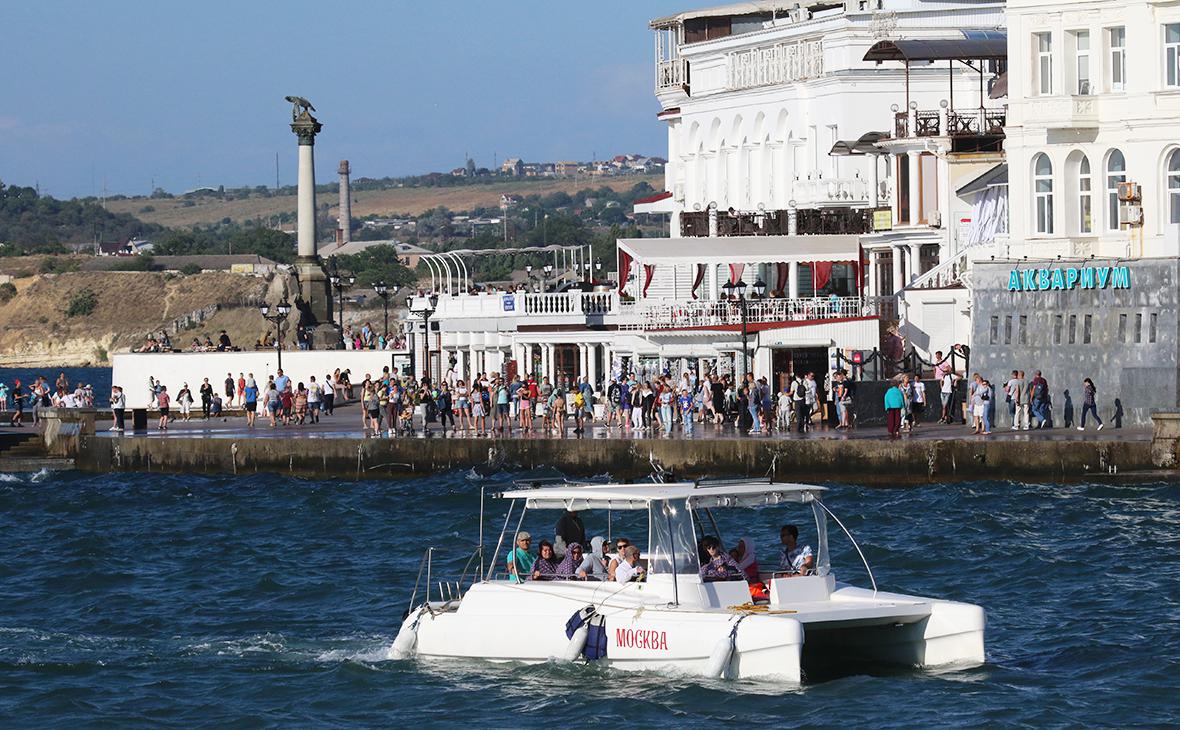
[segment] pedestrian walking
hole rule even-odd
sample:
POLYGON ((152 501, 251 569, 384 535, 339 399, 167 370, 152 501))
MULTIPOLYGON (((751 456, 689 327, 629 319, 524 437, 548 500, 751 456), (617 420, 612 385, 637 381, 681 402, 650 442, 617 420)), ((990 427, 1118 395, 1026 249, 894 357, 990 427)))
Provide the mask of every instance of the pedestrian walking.
POLYGON ((1083 404, 1080 424, 1077 428, 1078 431, 1084 431, 1086 423, 1087 413, 1092 414, 1094 419, 1098 423, 1097 430, 1102 431, 1104 424, 1098 413, 1096 403, 1096 388, 1092 380, 1088 377, 1083 380, 1083 404))

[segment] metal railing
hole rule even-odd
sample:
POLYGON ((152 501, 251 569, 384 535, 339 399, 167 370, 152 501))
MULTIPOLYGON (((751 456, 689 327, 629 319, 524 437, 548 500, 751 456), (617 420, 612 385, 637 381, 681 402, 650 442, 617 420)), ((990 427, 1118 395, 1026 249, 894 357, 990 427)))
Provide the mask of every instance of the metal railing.
POLYGON ((618 307, 618 296, 613 292, 586 292, 575 291, 562 293, 524 294, 524 310, 525 314, 544 315, 560 315, 567 314, 600 315, 617 313, 618 307))
MULTIPOLYGON (((747 322, 752 324, 773 322, 822 320, 880 316, 883 311, 891 315, 896 313, 895 297, 864 298, 860 297, 813 297, 808 298, 750 300, 747 305, 747 322)), ((742 322, 741 308, 734 301, 699 301, 694 302, 646 303, 637 313, 642 317, 638 322, 620 325, 620 329, 651 330, 740 326, 742 322)))
POLYGON ((684 58, 672 58, 674 59, 657 61, 656 66, 656 83, 657 91, 681 87, 687 83, 686 64, 684 58))
POLYGON ((1002 110, 988 109, 975 109, 968 111, 915 110, 910 112, 899 111, 894 114, 894 138, 917 137, 932 137, 945 135, 953 137, 994 136, 1003 136, 1006 122, 1006 112, 1002 110))

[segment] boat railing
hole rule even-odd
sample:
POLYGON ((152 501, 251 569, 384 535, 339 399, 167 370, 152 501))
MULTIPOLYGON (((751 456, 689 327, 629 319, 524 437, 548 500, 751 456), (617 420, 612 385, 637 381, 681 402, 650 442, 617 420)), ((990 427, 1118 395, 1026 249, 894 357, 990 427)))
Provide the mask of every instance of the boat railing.
POLYGON ((434 600, 442 602, 444 610, 450 605, 461 600, 466 591, 464 587, 470 574, 472 584, 478 581, 482 570, 484 549, 482 545, 476 547, 468 557, 458 581, 440 581, 436 584, 433 578, 433 547, 428 547, 423 555, 407 611, 412 611, 416 604, 416 599, 422 584, 423 573, 425 572, 425 593, 424 604, 429 607, 434 600), (436 585, 437 595, 432 591, 436 585))

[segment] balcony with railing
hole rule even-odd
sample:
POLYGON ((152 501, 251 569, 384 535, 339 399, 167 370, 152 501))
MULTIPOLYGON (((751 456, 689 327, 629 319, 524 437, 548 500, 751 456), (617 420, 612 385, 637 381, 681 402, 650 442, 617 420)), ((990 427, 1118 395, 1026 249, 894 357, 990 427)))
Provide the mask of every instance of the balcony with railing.
MULTIPOLYGON (((864 234, 873 232, 873 208, 834 207, 830 208, 798 208, 793 210, 716 212, 716 236, 802 235, 864 234)), ((710 235, 710 211, 683 212, 680 217, 680 235, 686 237, 705 237, 710 235)))
MULTIPOLYGON (((868 317, 896 318, 896 297, 832 297, 809 298, 772 298, 747 301, 746 323, 753 324, 792 322, 810 322, 868 317)), ((739 303, 732 301, 687 301, 661 302, 648 300, 637 308, 632 322, 621 325, 620 329, 650 331, 686 329, 730 328, 742 325, 743 317, 739 303)))
POLYGON ((433 316, 437 318, 483 319, 528 316, 540 318, 554 317, 568 319, 570 323, 584 322, 588 319, 617 314, 622 310, 618 294, 613 291, 601 291, 585 292, 577 290, 565 292, 536 293, 516 292, 481 292, 473 294, 444 294, 439 297, 437 308, 433 316))

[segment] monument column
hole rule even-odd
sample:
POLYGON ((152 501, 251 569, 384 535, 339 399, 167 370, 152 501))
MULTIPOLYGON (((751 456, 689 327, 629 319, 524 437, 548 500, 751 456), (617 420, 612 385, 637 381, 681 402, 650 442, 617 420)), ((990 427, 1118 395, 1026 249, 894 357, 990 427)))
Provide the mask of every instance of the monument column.
POLYGON ((313 349, 329 349, 340 345, 340 333, 333 321, 333 300, 330 282, 317 251, 315 191, 314 150, 315 137, 323 127, 311 113, 315 108, 303 97, 289 96, 285 99, 293 104, 291 129, 298 139, 297 250, 295 268, 299 289, 295 304, 300 312, 299 325, 308 328, 313 349))

